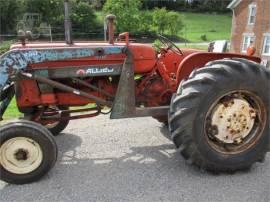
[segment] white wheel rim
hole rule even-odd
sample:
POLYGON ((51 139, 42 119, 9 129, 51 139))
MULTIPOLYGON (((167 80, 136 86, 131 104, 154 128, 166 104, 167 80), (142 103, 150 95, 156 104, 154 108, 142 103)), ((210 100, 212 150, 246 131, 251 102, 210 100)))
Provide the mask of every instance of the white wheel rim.
POLYGON ((26 174, 32 172, 38 168, 42 162, 43 158, 43 154, 40 146, 37 142, 32 139, 25 137, 16 137, 8 140, 1 145, 0 150, 0 163, 3 167, 6 170, 12 173, 19 174, 26 174))
POLYGON ((241 142, 245 137, 247 137, 254 125, 256 114, 255 110, 253 109, 247 101, 243 99, 239 99, 235 98, 230 100, 232 101, 226 103, 226 107, 224 104, 219 104, 216 108, 213 113, 212 120, 212 125, 216 126, 218 133, 214 136, 222 142, 227 143, 241 142))
POLYGON ((212 148, 219 152, 226 154, 235 154, 240 153, 247 150, 255 145, 260 139, 266 124, 267 117, 266 110, 264 103, 257 95, 249 91, 238 90, 236 91, 232 91, 219 98, 209 109, 206 116, 204 125, 205 129, 205 134, 208 142, 212 148))

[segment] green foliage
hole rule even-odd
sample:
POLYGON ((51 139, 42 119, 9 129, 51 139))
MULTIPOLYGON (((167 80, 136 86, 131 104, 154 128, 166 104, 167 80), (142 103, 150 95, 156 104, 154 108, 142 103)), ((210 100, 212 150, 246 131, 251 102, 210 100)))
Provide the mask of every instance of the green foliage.
POLYGON ((206 34, 207 36, 207 40, 210 41, 225 39, 225 40, 229 40, 231 35, 231 26, 232 20, 231 15, 221 14, 223 15, 216 15, 205 13, 199 13, 183 12, 182 15, 184 16, 183 21, 185 25, 185 29, 183 30, 181 35, 189 41, 192 42, 202 42, 201 35, 206 34), (215 32, 212 31, 214 30, 215 32))
MULTIPOLYGON (((80 35, 83 33, 95 32, 102 36, 103 19, 106 14, 112 13, 117 16, 116 28, 118 32, 130 31, 133 37, 138 37, 142 36, 150 38, 154 38, 156 33, 168 35, 173 35, 176 37, 185 38, 191 42, 199 42, 203 40, 201 37, 205 33, 207 41, 222 39, 230 39, 231 15, 217 15, 206 13, 202 13, 180 12, 182 13, 170 11, 164 8, 158 8, 151 10, 143 10, 143 8, 152 8, 155 6, 163 6, 169 9, 179 10, 179 8, 186 5, 186 1, 159 1, 137 0, 107 0, 103 9, 104 12, 96 12, 92 9, 102 6, 104 0, 70 0, 72 11, 71 17, 72 19, 74 36, 80 38, 90 35, 80 35), (176 3, 179 7, 175 7, 176 3)), ((17 22, 22 19, 23 14, 27 12, 42 13, 42 21, 52 25, 52 33, 63 34, 64 16, 63 0, 0 0, 0 34, 15 34, 17 22)), ((217 6, 218 0, 207 0, 199 2, 196 8, 204 9, 210 5, 217 6)), ((227 0, 219 0, 221 7, 225 5, 227 0)), ((55 35, 54 39, 60 36, 55 35)), ((98 36, 95 33, 94 37, 98 36)), ((62 37, 57 39, 63 39, 62 37)))
POLYGON ((180 32, 184 25, 183 24, 182 17, 179 13, 171 11, 169 12, 165 9, 167 8, 155 8, 153 12, 153 21, 158 33, 163 34, 164 34, 167 29, 170 35, 176 35, 180 32))
POLYGON ((191 11, 194 12, 230 12, 230 10, 226 8, 232 0, 193 0, 192 3, 188 3, 188 1, 186 0, 142 0, 143 8, 146 9, 152 9, 157 7, 160 8, 164 7, 169 10, 189 12, 191 11))
POLYGON ((162 46, 162 44, 160 40, 156 39, 153 43, 154 44, 152 44, 156 51, 159 52, 162 46))
MULTIPOLYGON (((63 30, 64 20, 64 0, 1 0, 0 7, 0 17, 1 33, 11 33, 16 31, 16 26, 17 22, 21 19, 24 13, 37 13, 41 14, 42 18, 42 22, 46 22, 54 27, 53 32, 59 32, 63 30)), ((95 13, 93 12, 91 1, 87 0, 69 0, 71 8, 71 16, 73 23, 74 31, 83 32, 88 32, 102 27, 102 25, 97 22, 95 13)))
POLYGON ((156 28, 158 32, 158 33, 163 34, 164 34, 165 29, 166 31, 166 26, 167 20, 165 16, 166 16, 167 12, 166 8, 160 8, 162 9, 156 8, 155 8, 153 12, 153 23, 156 28))
POLYGON ((142 0, 143 8, 148 9, 161 8, 163 7, 169 10, 180 10, 184 8, 186 8, 187 2, 186 4, 186 0, 155 0, 142 0))
POLYGON ((171 36, 172 35, 177 35, 182 29, 184 25, 182 20, 182 16, 177 13, 178 12, 174 12, 170 11, 172 12, 168 12, 165 17, 166 17, 166 21, 167 21, 166 27, 168 30, 171 36))
POLYGON ((72 26, 73 24, 74 29, 78 29, 81 32, 90 32, 88 31, 93 30, 98 27, 97 23, 96 16, 90 4, 85 2, 78 2, 80 3, 73 2, 72 7, 72 13, 71 17, 72 21, 72 26))
POLYGON ((5 119, 3 120, 8 119, 12 119, 16 118, 23 117, 23 113, 22 115, 18 110, 16 100, 17 99, 13 98, 4 115, 3 118, 5 119))
POLYGON ((3 34, 8 32, 12 32, 15 30, 15 26, 14 25, 16 24, 17 18, 22 11, 21 6, 22 8, 22 1, 20 0, 1 0, 0 3, 0 34, 3 34))
POLYGON ((216 12, 228 12, 229 10, 227 7, 231 1, 232 0, 205 0, 201 2, 199 2, 197 3, 195 8, 197 11, 201 11, 216 12))
POLYGON ((128 31, 132 33, 134 33, 139 30, 140 18, 140 12, 141 4, 140 0, 107 0, 105 4, 104 3, 103 11, 107 14, 113 14, 117 16, 116 23, 116 27, 118 32, 128 31))
POLYGON ((156 31, 152 29, 153 20, 153 16, 151 12, 145 11, 141 11, 140 14, 139 18, 138 31, 142 33, 148 33, 156 31))
POLYGON ((208 35, 204 34, 200 36, 200 37, 202 41, 207 41, 207 36, 208 35))
POLYGON ((14 41, 12 40, 8 40, 10 41, 6 41, 0 42, 0 55, 1 55, 8 51, 12 43, 14 43, 14 41))
POLYGON ((63 0, 22 0, 24 4, 24 12, 36 13, 40 13, 42 16, 42 20, 48 22, 54 22, 58 16, 59 14, 60 16, 63 12, 63 0))

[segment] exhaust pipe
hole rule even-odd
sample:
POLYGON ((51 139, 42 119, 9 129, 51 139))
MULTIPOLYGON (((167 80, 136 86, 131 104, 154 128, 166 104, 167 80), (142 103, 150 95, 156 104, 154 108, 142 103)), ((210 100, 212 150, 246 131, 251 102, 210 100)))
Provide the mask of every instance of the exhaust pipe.
POLYGON ((69 4, 69 0, 65 0, 64 3, 64 9, 65 15, 64 17, 65 21, 64 19, 65 33, 65 40, 67 44, 71 45, 73 43, 72 38, 72 29, 70 17, 69 12, 70 11, 69 4))
MULTIPOLYGON (((110 14, 106 16, 106 21, 108 24, 108 34, 109 42, 110 44, 114 44, 114 22, 116 18, 116 16, 111 14, 110 14)), ((105 38, 106 40, 106 37, 105 38)))

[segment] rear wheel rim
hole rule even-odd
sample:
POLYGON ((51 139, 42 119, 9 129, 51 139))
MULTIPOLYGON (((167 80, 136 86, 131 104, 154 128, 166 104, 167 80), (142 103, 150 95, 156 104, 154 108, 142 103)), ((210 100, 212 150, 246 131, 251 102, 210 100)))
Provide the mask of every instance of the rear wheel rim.
POLYGON ((266 121, 266 109, 264 105, 262 99, 250 91, 233 91, 226 94, 219 98, 210 108, 207 113, 206 120, 205 118, 204 128, 207 141, 212 148, 217 151, 221 153, 230 154, 235 154, 240 153, 245 151, 254 145, 260 138, 265 127, 266 121))
POLYGON ((30 173, 34 171, 41 165, 43 158, 43 153, 41 148, 39 144, 34 140, 30 138, 26 137, 16 137, 8 140, 3 143, 0 148, 0 163, 3 167, 6 170, 12 173, 17 174, 25 174, 30 173))

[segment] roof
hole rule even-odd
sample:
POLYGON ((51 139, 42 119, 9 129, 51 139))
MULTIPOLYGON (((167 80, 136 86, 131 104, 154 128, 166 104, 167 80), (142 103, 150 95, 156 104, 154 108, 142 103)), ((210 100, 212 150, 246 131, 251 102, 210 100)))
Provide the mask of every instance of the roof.
POLYGON ((232 0, 232 1, 227 7, 227 8, 232 9, 236 8, 241 2, 243 0, 232 0))

